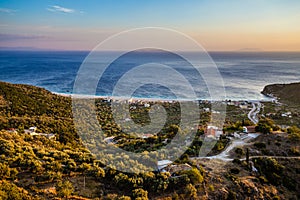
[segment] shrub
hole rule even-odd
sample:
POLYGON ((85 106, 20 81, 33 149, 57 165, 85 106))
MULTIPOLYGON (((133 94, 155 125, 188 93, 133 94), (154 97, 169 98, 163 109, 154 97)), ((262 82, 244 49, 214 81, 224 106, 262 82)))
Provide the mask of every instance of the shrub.
POLYGON ((238 148, 235 149, 235 153, 241 156, 245 154, 244 150, 243 149, 238 147, 238 148))
POLYGON ((57 183, 55 187, 56 187, 56 190, 59 197, 66 197, 70 196, 73 192, 74 190, 73 186, 71 182, 67 181, 61 182, 61 181, 57 183))
POLYGON ((264 184, 264 183, 268 183, 268 180, 263 176, 259 176, 259 181, 264 184))
POLYGON ((188 199, 196 199, 197 197, 197 190, 192 184, 188 184, 185 188, 185 198, 188 199))
POLYGON ((148 192, 142 189, 143 188, 139 188, 137 189, 136 189, 132 191, 132 197, 137 200, 148 200, 148 192))
POLYGON ((209 185, 208 187, 209 191, 214 192, 215 190, 214 186, 213 185, 209 185))
POLYGON ((130 200, 132 199, 128 196, 122 196, 116 199, 120 200, 130 200))
POLYGON ((253 144, 255 145, 254 146, 260 149, 266 148, 266 144, 262 142, 257 142, 253 144))
POLYGON ((3 200, 15 200, 13 199, 20 200, 28 200, 32 199, 27 193, 26 191, 20 188, 19 188, 14 184, 4 180, 3 180, 1 181, 0 182, 0 199, 3 200))
POLYGON ((230 168, 230 173, 235 174, 239 174, 240 170, 237 168, 232 168, 231 170, 230 168))
POLYGON ((200 172, 197 168, 192 168, 192 169, 185 172, 191 181, 192 184, 197 184, 202 183, 204 179, 200 172))
POLYGON ((255 166, 257 166, 260 170, 260 171, 267 179, 271 184, 276 185, 280 185, 282 182, 282 174, 285 167, 279 164, 275 159, 269 158, 259 158, 255 160, 255 166))

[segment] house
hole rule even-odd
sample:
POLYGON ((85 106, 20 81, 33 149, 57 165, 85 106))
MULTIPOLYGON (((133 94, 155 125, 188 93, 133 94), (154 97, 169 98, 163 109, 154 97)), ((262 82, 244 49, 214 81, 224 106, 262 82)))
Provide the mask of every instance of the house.
POLYGON ((292 117, 291 114, 293 113, 289 112, 285 112, 287 113, 282 113, 281 116, 283 117, 287 117, 291 118, 292 117))
POLYGON ((12 133, 17 133, 17 130, 14 128, 9 128, 7 131, 7 132, 12 133))
POLYGON ((172 175, 177 172, 183 171, 187 171, 192 169, 192 168, 189 164, 185 163, 186 164, 173 165, 169 165, 164 169, 172 175))
POLYGON ((38 133, 36 132, 37 128, 35 127, 30 127, 29 129, 25 129, 24 132, 32 136, 43 136, 49 139, 55 139, 56 137, 56 135, 52 133, 49 134, 45 133, 38 133))
POLYGON ((242 109, 248 109, 248 105, 246 104, 241 104, 238 106, 242 109))
POLYGON ((108 144, 114 144, 115 143, 114 138, 116 137, 112 136, 110 137, 108 137, 104 139, 104 143, 105 142, 108 144))
POLYGON ((37 128, 35 127, 31 127, 28 129, 30 133, 35 133, 37 128))
POLYGON ((256 133, 255 128, 255 126, 244 126, 243 128, 243 132, 246 133, 256 133))
POLYGON ((155 136, 152 134, 143 134, 142 138, 144 139, 155 136))
POLYGON ((203 108, 204 112, 210 112, 210 108, 203 108))
POLYGON ((179 171, 185 171, 190 170, 193 168, 190 165, 185 163, 186 164, 182 164, 174 165, 173 166, 172 161, 168 160, 162 160, 157 162, 157 167, 160 172, 169 172, 171 176, 172 175, 175 175, 173 174, 179 171))
POLYGON ((210 137, 218 138, 223 134, 223 130, 215 126, 207 126, 204 132, 205 134, 205 136, 210 137))
POLYGON ((40 134, 36 133, 36 129, 38 128, 35 127, 31 127, 28 129, 23 130, 26 131, 24 132, 32 136, 38 135, 40 134))
POLYGON ((55 139, 56 136, 54 136, 56 135, 52 133, 48 134, 42 133, 40 133, 37 135, 44 136, 49 139, 55 139))
POLYGON ((162 172, 166 172, 167 171, 163 169, 165 168, 169 165, 173 163, 172 161, 168 160, 159 160, 161 161, 157 161, 157 167, 158 171, 162 172))
POLYGON ((234 101, 227 101, 227 105, 234 106, 235 105, 234 101))
POLYGON ((151 105, 149 103, 145 103, 144 106, 145 108, 149 108, 151 105))

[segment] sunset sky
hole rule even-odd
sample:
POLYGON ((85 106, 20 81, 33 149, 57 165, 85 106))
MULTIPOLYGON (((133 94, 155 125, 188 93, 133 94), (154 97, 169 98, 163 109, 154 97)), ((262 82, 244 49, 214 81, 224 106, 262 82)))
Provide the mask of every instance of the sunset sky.
POLYGON ((195 39, 208 51, 233 51, 242 49, 272 51, 300 51, 300 0, 189 0, 185 1, 179 0, 87 0, 0 0, 0 47, 31 48, 66 50, 90 50, 109 36, 128 29, 146 27, 160 27, 173 29, 184 33, 195 39))

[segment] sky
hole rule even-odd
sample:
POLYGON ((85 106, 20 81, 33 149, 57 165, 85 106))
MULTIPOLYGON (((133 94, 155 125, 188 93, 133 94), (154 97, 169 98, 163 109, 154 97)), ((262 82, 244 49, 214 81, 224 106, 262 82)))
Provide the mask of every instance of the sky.
MULTIPOLYGON (((178 0, 53 0, 0 0, 0 47, 21 49, 32 48, 58 50, 91 50, 99 43, 112 35, 129 29, 147 27, 159 27, 171 29, 181 32, 193 38, 208 51, 234 51, 241 50, 274 51, 300 51, 300 0, 294 0, 178 0)), ((180 48, 180 42, 177 47, 180 48)))

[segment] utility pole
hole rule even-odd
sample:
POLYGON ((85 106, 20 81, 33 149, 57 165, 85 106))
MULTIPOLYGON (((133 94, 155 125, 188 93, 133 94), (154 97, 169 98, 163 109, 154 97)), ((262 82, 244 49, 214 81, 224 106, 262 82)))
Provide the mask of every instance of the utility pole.
POLYGON ((250 168, 249 163, 249 148, 247 148, 246 151, 246 161, 248 168, 250 168))
POLYGON ((85 178, 85 174, 84 176, 84 190, 85 188, 86 183, 85 178))

